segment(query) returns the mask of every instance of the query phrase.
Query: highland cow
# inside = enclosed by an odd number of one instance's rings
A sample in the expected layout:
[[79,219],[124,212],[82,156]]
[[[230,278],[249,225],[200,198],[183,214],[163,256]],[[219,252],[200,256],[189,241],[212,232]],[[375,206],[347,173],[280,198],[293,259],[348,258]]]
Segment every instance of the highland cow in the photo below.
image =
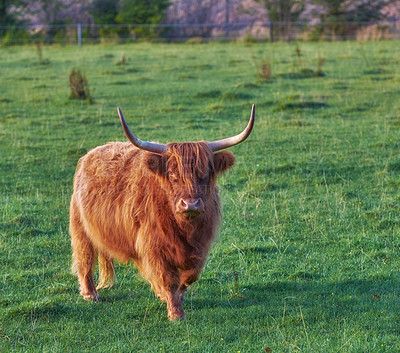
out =
[[[124,263],[132,260],[158,297],[167,304],[168,318],[173,320],[186,318],[181,302],[187,287],[197,280],[203,267],[212,242],[216,235],[221,218],[221,214],[216,177],[234,165],[234,155],[227,151],[220,151],[244,141],[250,134],[254,124],[255,110],[254,104],[248,125],[239,135],[212,142],[196,142],[160,144],[140,140],[130,131],[120,109],[118,111],[125,133],[130,142],[113,142],[93,149],[79,160],[74,180],[74,188],[70,209],[70,230],[73,253],[73,270],[78,276],[81,294],[85,300],[99,301],[97,289],[112,286],[114,274],[114,259]],[[97,255],[99,266],[99,283],[96,289],[92,273]]]

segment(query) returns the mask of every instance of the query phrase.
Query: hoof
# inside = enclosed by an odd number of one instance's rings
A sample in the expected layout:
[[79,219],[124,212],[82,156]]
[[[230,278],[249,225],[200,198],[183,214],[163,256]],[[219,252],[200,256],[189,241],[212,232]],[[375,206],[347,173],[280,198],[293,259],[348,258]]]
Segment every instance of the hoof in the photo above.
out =
[[98,293],[94,293],[92,294],[88,294],[86,295],[82,294],[83,299],[88,301],[99,302],[100,302],[100,298]]
[[186,317],[184,311],[181,309],[176,309],[178,310],[174,310],[168,311],[168,317],[170,321],[178,321],[186,319]]
[[169,316],[169,320],[172,322],[176,322],[178,321],[185,320],[186,318],[186,316],[184,315],[182,316]]

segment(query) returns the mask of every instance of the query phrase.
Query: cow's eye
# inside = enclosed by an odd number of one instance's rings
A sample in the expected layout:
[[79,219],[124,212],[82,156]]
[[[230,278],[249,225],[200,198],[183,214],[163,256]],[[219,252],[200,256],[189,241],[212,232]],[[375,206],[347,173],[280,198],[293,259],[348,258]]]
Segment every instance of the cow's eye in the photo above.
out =
[[208,176],[203,176],[199,177],[199,183],[203,185],[208,183]]
[[169,171],[168,173],[168,177],[171,182],[176,182],[174,183],[178,182],[178,179],[173,172]]

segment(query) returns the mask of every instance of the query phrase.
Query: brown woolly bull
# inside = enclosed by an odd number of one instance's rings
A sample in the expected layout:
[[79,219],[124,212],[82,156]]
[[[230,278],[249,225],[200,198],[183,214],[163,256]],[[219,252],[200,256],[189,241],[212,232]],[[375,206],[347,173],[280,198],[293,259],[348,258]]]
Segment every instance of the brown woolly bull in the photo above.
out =
[[[93,149],[80,159],[74,179],[74,190],[71,201],[70,214],[70,230],[73,253],[73,269],[77,274],[80,285],[80,294],[87,300],[99,301],[97,289],[113,285],[114,268],[113,259],[123,262],[134,261],[143,277],[149,281],[156,295],[167,304],[169,320],[185,318],[182,306],[183,296],[188,286],[197,280],[205,262],[210,245],[216,234],[221,216],[216,177],[234,165],[234,155],[228,151],[216,152],[242,142],[250,135],[254,122],[255,109],[253,105],[249,123],[245,130],[236,136],[213,142],[170,143],[166,145],[141,141],[131,133],[120,110],[118,112],[126,135],[131,143],[114,142]],[[99,283],[96,289],[92,274],[97,254],[99,265]]]

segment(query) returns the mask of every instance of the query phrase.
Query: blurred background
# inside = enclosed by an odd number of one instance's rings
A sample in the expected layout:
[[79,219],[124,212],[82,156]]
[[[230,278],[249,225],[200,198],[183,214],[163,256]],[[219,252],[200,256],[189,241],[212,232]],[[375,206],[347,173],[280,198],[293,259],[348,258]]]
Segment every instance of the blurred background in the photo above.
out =
[[279,41],[303,40],[308,41],[351,39],[362,40],[396,39],[400,37],[400,0],[363,0],[359,1],[339,0],[223,0],[219,1],[205,0],[64,0],[0,0],[0,44],[7,45],[22,43],[76,43],[80,45],[85,43],[114,41],[121,42],[129,42],[141,40],[166,41],[190,41],[199,42],[213,40]]

